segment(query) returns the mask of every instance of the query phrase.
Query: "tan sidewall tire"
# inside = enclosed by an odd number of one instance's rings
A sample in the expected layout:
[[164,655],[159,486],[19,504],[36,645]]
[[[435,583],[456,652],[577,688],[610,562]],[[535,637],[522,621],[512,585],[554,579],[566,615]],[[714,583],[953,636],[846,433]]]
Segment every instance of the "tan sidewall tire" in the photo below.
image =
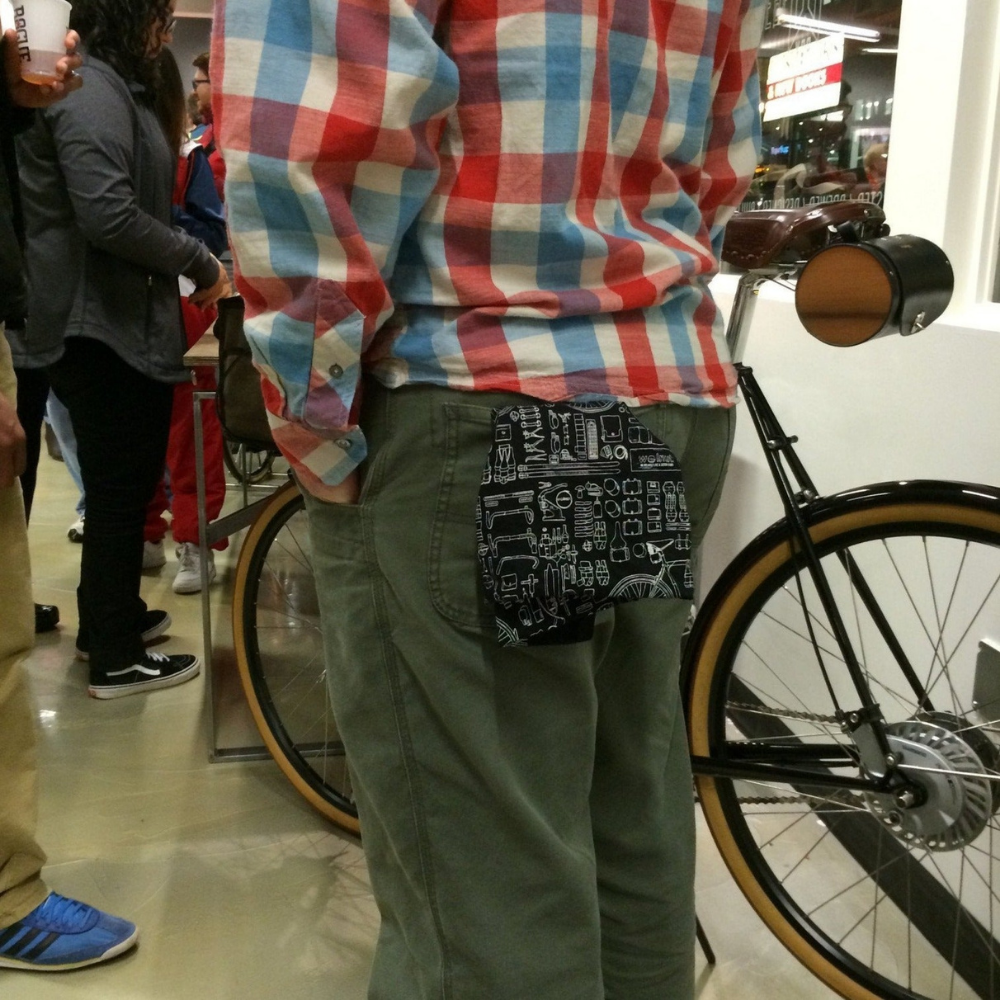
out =
[[359,833],[360,827],[357,818],[338,808],[322,796],[304,780],[287,756],[271,730],[260,704],[250,673],[247,637],[244,627],[244,609],[247,603],[250,583],[249,574],[254,552],[268,528],[298,497],[298,490],[294,483],[290,482],[278,490],[253,523],[242,546],[237,564],[232,610],[234,646],[241,684],[256,726],[268,750],[285,775],[304,798],[319,812],[334,824],[352,833]]
[[[718,794],[716,779],[697,775],[696,785],[704,815],[722,857],[744,895],[768,927],[807,968],[832,989],[849,1000],[878,1000],[878,995],[855,982],[820,954],[771,901],[747,864],[731,831]],[[739,579],[715,610],[711,626],[705,634],[692,674],[689,703],[690,744],[693,756],[709,757],[710,698],[715,667],[726,637],[740,611],[764,580],[792,557],[788,542],[778,544],[761,556]],[[1000,538],[1000,516],[980,509],[947,503],[906,504],[889,502],[885,506],[853,511],[824,520],[811,529],[812,541],[819,543],[841,534],[884,524],[960,525],[993,531]]]

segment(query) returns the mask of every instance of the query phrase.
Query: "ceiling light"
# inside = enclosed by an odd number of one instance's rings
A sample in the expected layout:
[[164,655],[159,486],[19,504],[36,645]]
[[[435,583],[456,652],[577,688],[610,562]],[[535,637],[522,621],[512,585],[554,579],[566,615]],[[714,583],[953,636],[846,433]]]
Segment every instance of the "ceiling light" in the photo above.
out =
[[898,54],[898,48],[894,47],[866,47],[861,49],[861,52],[867,54]]
[[784,26],[818,33],[835,35],[840,34],[850,39],[872,42],[879,42],[882,36],[878,31],[845,24],[789,14],[780,9],[777,14],[777,22]]

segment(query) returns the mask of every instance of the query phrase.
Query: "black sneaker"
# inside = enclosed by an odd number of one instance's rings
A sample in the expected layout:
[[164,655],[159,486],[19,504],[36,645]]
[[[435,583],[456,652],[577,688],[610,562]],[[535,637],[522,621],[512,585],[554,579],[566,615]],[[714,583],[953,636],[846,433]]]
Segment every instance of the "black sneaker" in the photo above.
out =
[[60,619],[60,615],[58,607],[53,605],[49,605],[34,603],[35,619],[35,625],[34,630],[37,635],[55,630],[59,623]]
[[[170,616],[165,610],[147,610],[143,616],[141,637],[144,644],[148,644],[168,631],[172,623]],[[84,662],[89,661],[89,640],[82,632],[76,639],[76,658]]]
[[120,670],[112,671],[99,675],[92,675],[87,694],[97,699],[113,699],[147,691],[176,686],[196,677],[200,673],[201,661],[196,655],[168,655],[147,652],[141,661]]

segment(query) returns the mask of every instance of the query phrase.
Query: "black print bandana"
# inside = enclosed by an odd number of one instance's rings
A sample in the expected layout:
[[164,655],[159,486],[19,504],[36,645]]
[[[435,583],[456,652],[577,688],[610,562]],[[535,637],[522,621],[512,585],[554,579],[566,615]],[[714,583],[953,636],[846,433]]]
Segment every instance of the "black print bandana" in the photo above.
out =
[[493,440],[476,509],[478,551],[487,592],[496,603],[499,638],[504,645],[578,642],[591,638],[596,612],[610,605],[650,597],[694,598],[690,564],[690,525],[680,467],[672,452],[622,403],[574,404],[537,402],[495,410]]

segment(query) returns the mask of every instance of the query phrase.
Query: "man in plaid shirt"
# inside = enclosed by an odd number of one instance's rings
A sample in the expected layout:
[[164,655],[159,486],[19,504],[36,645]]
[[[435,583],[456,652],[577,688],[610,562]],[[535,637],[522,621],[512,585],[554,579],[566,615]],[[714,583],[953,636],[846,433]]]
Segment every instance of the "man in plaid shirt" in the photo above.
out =
[[693,996],[693,804],[678,684],[678,647],[689,604],[679,600],[642,600],[600,611],[592,640],[561,645],[502,647],[480,581],[473,514],[497,407],[528,401],[624,400],[681,461],[695,542],[700,542],[717,499],[731,442],[735,379],[707,282],[716,269],[724,225],[750,185],[759,145],[757,49],[764,16],[761,0],[217,0],[212,58],[217,140],[228,167],[227,196],[237,278],[276,439],[307,494],[333,704],[351,763],[373,889],[382,917],[369,996],[461,1000],[685,1000]]

